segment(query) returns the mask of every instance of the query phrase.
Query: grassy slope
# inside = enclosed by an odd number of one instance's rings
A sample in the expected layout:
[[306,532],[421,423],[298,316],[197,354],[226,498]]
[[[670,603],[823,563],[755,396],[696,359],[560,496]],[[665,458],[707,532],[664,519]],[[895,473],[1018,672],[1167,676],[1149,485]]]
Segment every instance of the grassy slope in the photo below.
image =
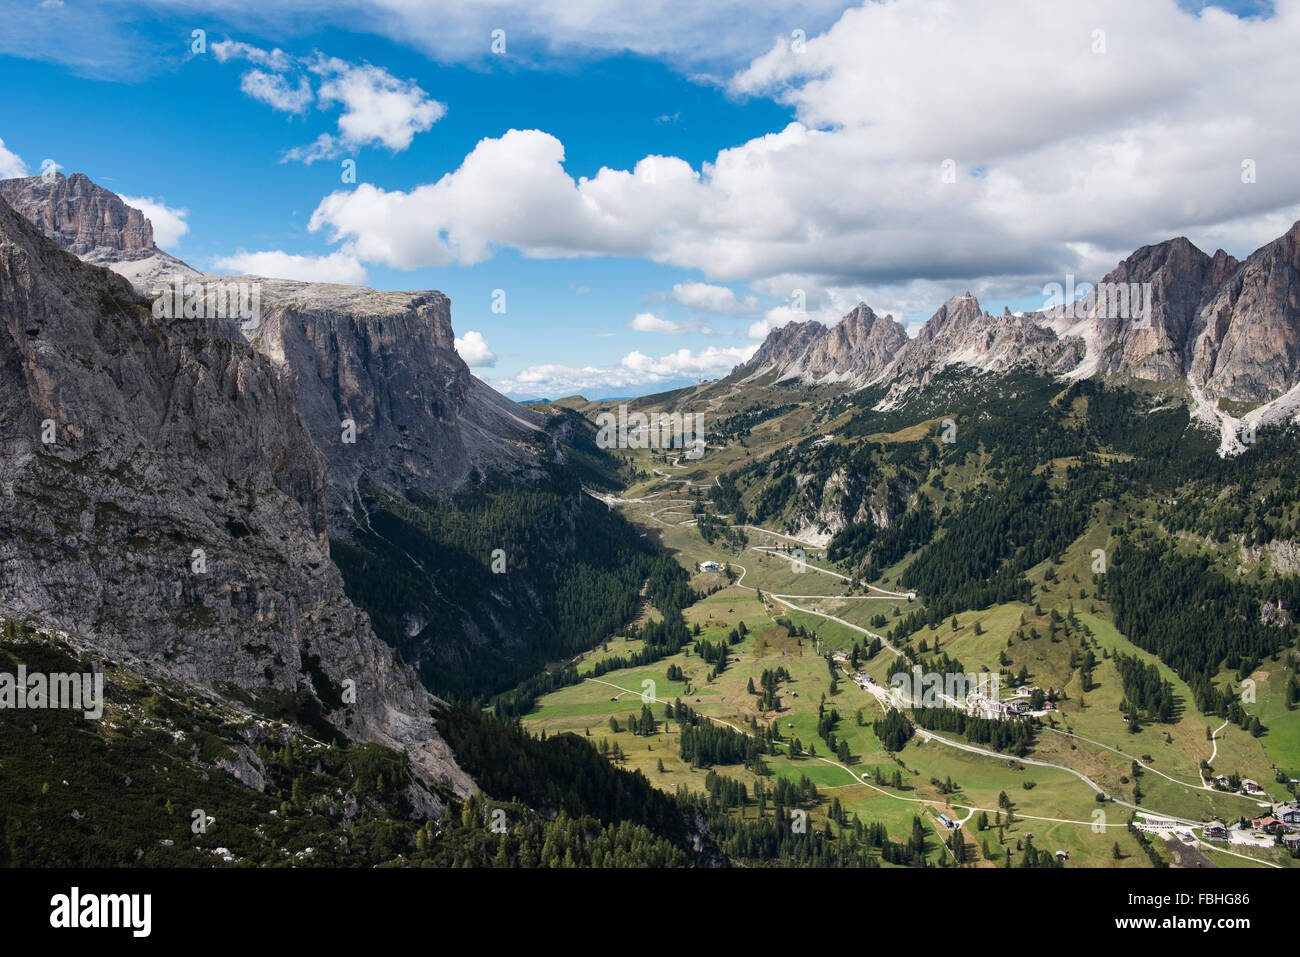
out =
[[[1196,820],[1253,813],[1255,801],[1199,789],[1198,762],[1211,754],[1205,726],[1222,724],[1195,713],[1187,686],[1161,664],[1183,702],[1182,714],[1169,726],[1148,725],[1130,735],[1117,707],[1123,694],[1110,656],[1118,652],[1156,661],[1119,634],[1092,583],[1093,548],[1110,548],[1111,515],[1102,515],[1072,547],[1046,583],[1047,562],[1028,573],[1044,615],[1017,602],[959,615],[956,632],[947,621],[911,636],[960,659],[969,671],[998,671],[998,654],[1005,649],[1012,673],[1024,665],[1035,684],[1065,689],[1068,697],[1052,724],[1065,734],[1041,731],[1031,757],[1080,770],[1115,796],[1131,801],[1134,783],[1141,785],[1142,806]],[[1032,832],[1037,847],[1068,850],[1072,861],[1098,866],[1147,866],[1147,859],[1124,828],[1129,810],[1109,804],[1104,834],[1079,825],[1026,820],[1028,816],[1088,821],[1099,807],[1089,786],[1065,771],[1021,765],[914,740],[894,758],[881,751],[869,725],[882,712],[873,697],[844,680],[831,702],[843,715],[835,733],[850,743],[852,772],[819,759],[773,756],[769,762],[773,775],[807,775],[864,819],[885,821],[894,837],[903,836],[919,801],[967,803],[993,809],[1004,790],[1021,819],[1005,832],[1010,845]],[[650,739],[610,733],[607,720],[639,710],[642,681],[652,681],[658,698],[676,697],[685,687],[665,680],[669,663],[681,666],[693,685],[688,703],[698,711],[739,726],[758,714],[745,682],[779,663],[792,673],[781,713],[757,716],[777,723],[783,734],[816,744],[817,703],[830,688],[826,664],[809,645],[770,633],[774,616],[817,632],[826,650],[868,640],[851,629],[812,614],[758,604],[752,591],[732,586],[705,599],[686,613],[711,641],[721,638],[742,619],[751,630],[724,674],[710,684],[704,663],[687,652],[646,668],[606,674],[602,680],[636,693],[587,682],[548,696],[527,720],[529,727],[575,731],[620,742],[630,766],[641,768],[659,787],[702,789],[705,770],[686,768],[676,755],[675,726]],[[727,563],[766,594],[848,596],[849,584],[815,571],[796,574],[788,561],[754,550],[753,546],[794,546],[791,541],[750,529],[747,543],[734,548],[704,542],[691,521],[689,506],[668,507],[689,486],[709,486],[716,475],[814,432],[831,433],[844,416],[821,419],[807,405],[755,427],[742,446],[732,443],[683,469],[673,453],[629,452],[650,477],[623,494],[649,500],[620,507],[693,569],[706,558]],[[1231,725],[1219,732],[1215,769],[1271,783],[1274,762],[1293,769],[1300,761],[1300,723],[1281,701],[1282,665],[1268,661],[1260,668],[1258,713],[1271,731],[1258,740]],[[872,615],[884,614],[892,627],[894,609],[912,610],[906,599],[796,599],[800,605],[867,627]],[[954,495],[978,481],[986,459],[947,469],[943,484]],[[1086,630],[1053,643],[1047,636],[1051,610],[1065,614],[1072,608]],[[1086,696],[1068,662],[1087,642],[1099,660]],[[743,408],[763,393],[744,389],[722,399],[714,385],[707,406],[719,412]],[[902,770],[905,790],[875,789],[857,779],[879,767],[889,780],[895,768]],[[880,442],[913,441],[929,433],[928,423],[870,436]],[[1041,638],[1007,644],[1024,616]],[[882,679],[892,657],[886,650],[864,669]],[[946,798],[929,781],[955,780],[958,794]],[[697,589],[723,583],[717,572],[695,575]],[[753,774],[735,767],[716,769],[752,785]],[[821,550],[805,548],[808,563],[829,567]],[[1134,756],[1150,766],[1135,783],[1131,777]],[[881,583],[895,580],[910,557],[884,572]],[[1216,853],[1220,865],[1251,865]],[[856,726],[855,714],[861,707],[867,727]],[[1001,860],[995,837],[989,835],[995,861]],[[767,628],[769,640],[760,647],[756,636]],[[678,396],[678,408],[689,407],[690,397]],[[945,492],[926,486],[924,492],[943,498]],[[1125,856],[1111,859],[1115,842]]]

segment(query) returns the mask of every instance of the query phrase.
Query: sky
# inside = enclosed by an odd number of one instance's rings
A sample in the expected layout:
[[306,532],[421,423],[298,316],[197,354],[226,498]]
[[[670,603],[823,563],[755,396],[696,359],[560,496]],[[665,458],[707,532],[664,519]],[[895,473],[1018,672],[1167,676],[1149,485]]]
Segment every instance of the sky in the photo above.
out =
[[461,355],[478,376],[513,397],[631,397],[720,376],[750,356],[771,327],[812,319],[832,325],[859,300],[917,330],[946,298],[971,290],[991,312],[1042,308],[1047,284],[1097,280],[1137,247],[1178,236],[1243,257],[1300,220],[1300,132],[1295,105],[1300,1],[1203,3],[1168,0],[896,0],[847,6],[841,2],[506,0],[467,2],[292,0],[0,0],[0,177],[81,171],[150,215],[158,245],[202,270],[446,292]]

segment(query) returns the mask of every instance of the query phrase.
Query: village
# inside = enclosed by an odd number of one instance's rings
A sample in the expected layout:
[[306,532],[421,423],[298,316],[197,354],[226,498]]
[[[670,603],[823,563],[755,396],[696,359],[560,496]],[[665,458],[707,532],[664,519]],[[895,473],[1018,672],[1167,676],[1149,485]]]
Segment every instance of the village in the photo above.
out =
[[[925,680],[932,680],[937,688],[948,688],[948,694],[937,694],[936,698],[954,707],[962,707],[972,716],[1002,720],[1044,716],[1055,709],[1056,690],[1027,685],[1018,687],[1011,697],[1003,701],[998,692],[998,676],[954,675],[950,676],[924,675]],[[878,697],[883,693],[892,695],[896,703],[916,706],[920,697],[919,689],[915,689],[912,696],[902,695],[898,689],[882,689],[869,674],[859,671],[850,676],[856,686]],[[847,668],[851,662],[847,652],[835,651],[832,656],[833,661]]]

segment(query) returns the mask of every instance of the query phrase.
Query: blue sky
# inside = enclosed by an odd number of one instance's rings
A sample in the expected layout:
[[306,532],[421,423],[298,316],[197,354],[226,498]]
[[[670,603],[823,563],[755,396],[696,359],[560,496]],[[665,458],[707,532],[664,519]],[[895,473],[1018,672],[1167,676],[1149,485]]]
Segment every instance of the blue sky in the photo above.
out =
[[[744,4],[564,5],[497,3],[487,11],[402,3],[103,2],[3,3],[7,32],[0,40],[0,172],[37,174],[46,159],[150,206],[161,245],[198,268],[353,281],[388,289],[437,288],[449,294],[463,353],[480,376],[513,395],[630,395],[722,374],[748,354],[771,326],[808,317],[831,323],[859,298],[915,328],[948,296],[972,289],[988,309],[1041,307],[1041,286],[1072,274],[1093,281],[1135,247],[1179,234],[1243,256],[1300,218],[1290,89],[1270,89],[1300,34],[1297,3],[1218,5],[1156,3],[1139,15],[1122,2],[1081,4],[1073,13],[1006,15],[1007,5],[975,0],[955,10],[933,0],[854,6],[774,3],[755,14]],[[356,183],[342,181],[342,161],[356,161]],[[505,291],[506,313],[491,311],[495,290]],[[493,30],[504,30],[505,52],[492,51]],[[202,52],[192,50],[194,29],[205,30]]]

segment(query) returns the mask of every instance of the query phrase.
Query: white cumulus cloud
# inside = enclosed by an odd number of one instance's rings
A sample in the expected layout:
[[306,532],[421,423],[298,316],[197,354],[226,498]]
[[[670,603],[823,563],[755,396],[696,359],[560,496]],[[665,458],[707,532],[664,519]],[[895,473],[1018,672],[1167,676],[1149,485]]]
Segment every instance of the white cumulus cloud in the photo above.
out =
[[[1300,125],[1295,123],[1290,64],[1300,39],[1300,1],[1279,0],[1272,18],[1239,18],[1212,6],[1193,14],[1170,2],[1096,1],[1085,6],[1007,3],[1003,0],[900,0],[854,8],[795,49],[785,35],[728,82],[733,95],[770,97],[795,109],[794,123],[722,150],[698,166],[674,156],[646,155],[629,169],[603,167],[588,177],[568,173],[563,142],[544,130],[515,130],[479,142],[457,169],[435,182],[396,192],[369,186],[325,196],[310,221],[363,259],[403,268],[479,262],[508,246],[530,257],[623,256],[697,269],[713,284],[801,273],[834,288],[937,280],[952,285],[995,277],[1023,277],[1026,288],[1040,288],[1044,277],[1107,267],[1138,246],[1182,234],[1202,244],[1227,236],[1239,256],[1276,236],[1275,220],[1300,215]],[[1258,174],[1250,183],[1241,176],[1246,160]],[[705,291],[686,289],[681,295],[701,302]]]
[[310,83],[305,76],[299,76],[297,86],[292,85],[287,78],[279,74],[265,72],[259,69],[254,69],[242,74],[240,87],[243,92],[254,99],[267,104],[280,111],[296,114],[306,113],[310,108],[314,99]]
[[673,320],[661,318],[651,313],[639,313],[627,324],[629,328],[638,331],[670,335],[700,334],[713,335],[713,330],[698,320],[693,319],[683,320]]
[[324,79],[317,95],[322,106],[337,102],[345,108],[337,123],[346,146],[359,146],[377,143],[395,151],[405,150],[410,146],[415,133],[426,131],[446,114],[446,105],[430,98],[415,82],[398,80],[384,69],[367,64],[358,66],[336,58],[326,58],[311,68]]
[[682,349],[656,357],[633,351],[624,356],[617,367],[602,368],[594,366],[571,367],[560,364],[539,364],[525,368],[512,377],[493,383],[500,390],[517,394],[556,397],[573,393],[624,389],[685,378],[713,378],[723,376],[752,356],[758,346],[754,344],[746,347],[720,348],[711,347],[697,351]]
[[227,40],[213,43],[209,46],[218,61],[223,63],[236,59],[247,60],[276,72],[284,72],[293,68],[294,58],[278,48],[268,51],[244,42]]
[[151,197],[135,197],[123,195],[119,197],[129,206],[140,210],[150,221],[153,227],[155,243],[165,249],[175,247],[189,230],[187,209],[170,207],[164,203]]
[[19,156],[5,147],[3,139],[0,139],[0,179],[24,177],[28,175],[27,167]]
[[730,287],[692,281],[675,284],[673,288],[673,298],[678,302],[695,310],[728,315],[751,313],[758,307],[755,297],[747,296],[742,301]]
[[277,250],[252,252],[241,252],[215,260],[214,269],[235,273],[311,282],[360,285],[367,281],[367,272],[363,265],[354,257],[342,252],[336,252],[323,256],[292,254]]
[[623,368],[640,375],[642,381],[657,381],[687,375],[697,375],[708,376],[727,373],[736,365],[742,363],[752,356],[758,346],[720,348],[711,346],[703,350],[693,351],[685,348],[657,357],[647,356],[638,351],[631,352],[620,361]]
[[454,345],[457,352],[468,365],[474,367],[490,367],[495,365],[497,358],[490,348],[482,334],[476,331],[470,330],[465,333],[464,338],[458,337],[454,339]]
[[[286,150],[283,161],[300,161],[307,164],[362,147],[380,145],[397,152],[409,149],[415,134],[426,131],[446,113],[447,105],[431,98],[414,80],[402,80],[380,67],[317,54],[313,58],[296,57],[277,49],[270,51],[242,42],[225,41],[211,45],[219,61],[246,60],[259,66],[242,74],[240,88],[245,94],[280,111],[295,114],[306,114],[314,103],[321,111],[340,106],[336,134],[322,133],[312,143]],[[316,76],[318,87],[313,91],[311,76]]]

